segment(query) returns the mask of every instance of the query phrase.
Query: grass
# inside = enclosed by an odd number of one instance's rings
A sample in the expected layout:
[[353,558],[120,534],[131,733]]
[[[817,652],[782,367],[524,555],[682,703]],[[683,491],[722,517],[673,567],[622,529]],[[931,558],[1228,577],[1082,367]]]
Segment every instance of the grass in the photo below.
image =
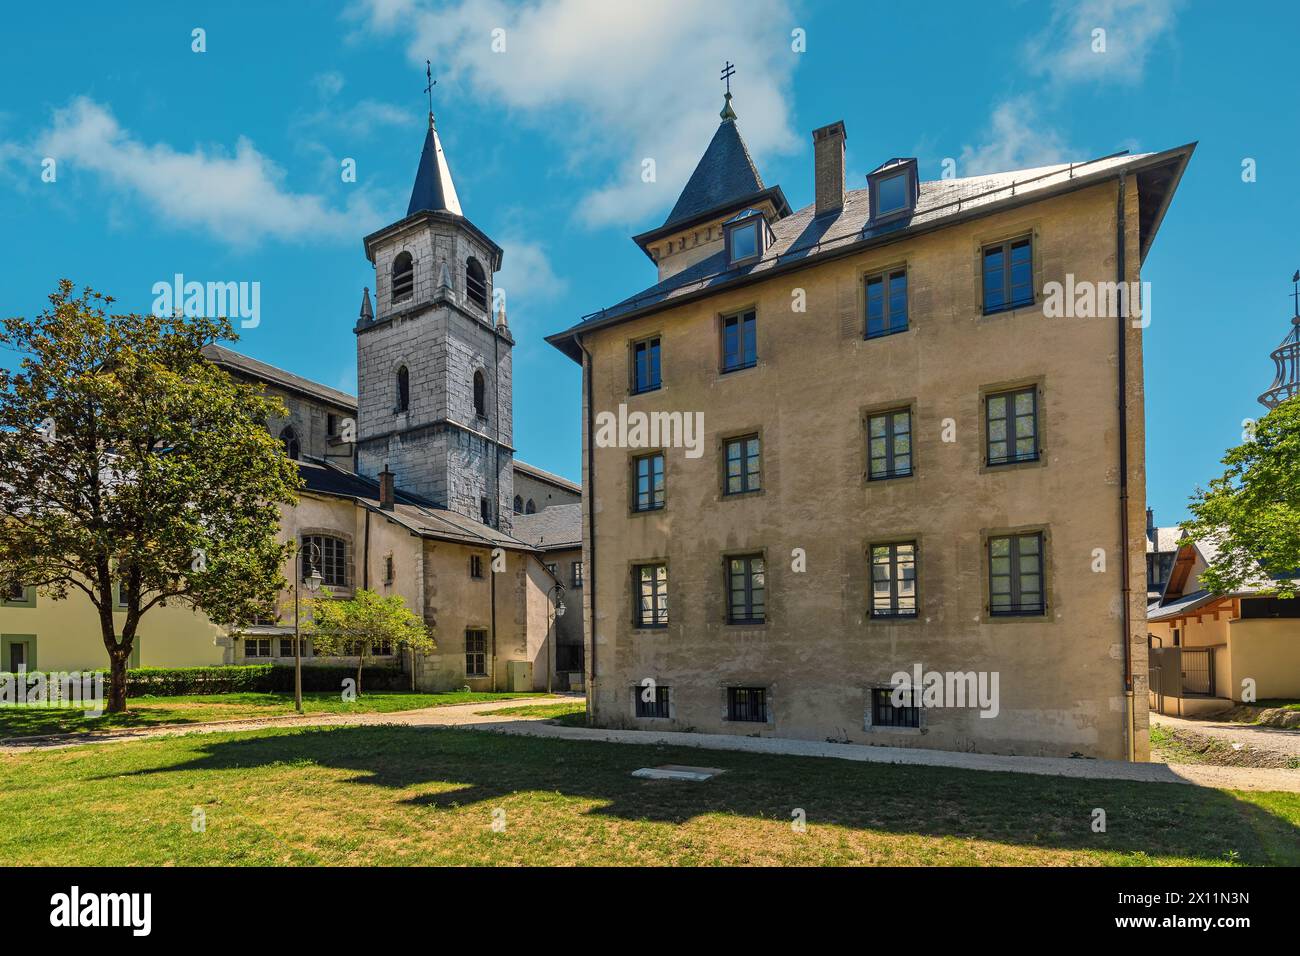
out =
[[[0,865],[618,864],[623,865],[999,865],[1300,864],[1300,794],[1219,791],[1184,785],[1074,779],[508,735],[430,727],[350,726],[193,735],[0,756]],[[671,763],[710,764],[727,772],[704,783],[639,780],[629,775],[635,768]],[[1092,832],[1093,809],[1107,811],[1106,833]],[[807,832],[793,831],[794,810],[806,811]]]
[[542,719],[554,719],[578,716],[583,719],[576,722],[567,720],[563,722],[569,725],[585,726],[586,704],[585,700],[567,700],[556,704],[543,704],[498,708],[488,711],[476,712],[480,715],[507,716],[523,716]]
[[[160,697],[146,696],[129,698],[127,712],[89,717],[82,711],[68,708],[0,707],[0,739],[47,734],[81,732],[287,715],[294,713],[293,694],[271,693],[235,693],[231,694]],[[439,694],[380,691],[363,693],[356,701],[347,702],[336,692],[304,692],[304,712],[310,714],[391,712],[441,706],[541,696],[545,694],[456,692]]]

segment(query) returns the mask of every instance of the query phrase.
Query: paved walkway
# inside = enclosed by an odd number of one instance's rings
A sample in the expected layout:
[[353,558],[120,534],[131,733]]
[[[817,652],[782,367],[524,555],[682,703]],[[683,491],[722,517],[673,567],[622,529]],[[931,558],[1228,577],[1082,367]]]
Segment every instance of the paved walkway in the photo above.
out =
[[1300,729],[1294,729],[1227,722],[1210,719],[1190,719],[1151,713],[1151,723],[1177,730],[1185,731],[1224,741],[1230,744],[1237,743],[1259,750],[1300,757]]
[[535,719],[492,715],[493,710],[555,703],[555,698],[533,698],[431,708],[405,712],[351,715],[314,715],[152,728],[91,735],[72,735],[0,745],[0,754],[196,733],[211,733],[263,729],[272,726],[389,725],[451,727],[528,736],[644,745],[689,747],[712,750],[819,757],[866,762],[946,767],[1090,779],[1128,780],[1141,782],[1185,784],[1224,789],[1300,792],[1300,770],[1184,765],[1058,758],[985,755],[910,748],[883,747],[799,740],[659,731],[606,730],[563,726]]

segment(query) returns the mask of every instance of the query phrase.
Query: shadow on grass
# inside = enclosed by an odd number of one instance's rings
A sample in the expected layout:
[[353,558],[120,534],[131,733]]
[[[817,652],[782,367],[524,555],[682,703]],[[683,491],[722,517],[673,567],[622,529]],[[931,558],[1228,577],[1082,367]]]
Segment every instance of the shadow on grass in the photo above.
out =
[[[667,747],[526,737],[433,727],[357,726],[268,733],[195,742],[203,754],[187,761],[135,771],[136,775],[166,775],[195,770],[244,771],[300,761],[353,772],[346,784],[403,789],[435,784],[454,788],[409,796],[407,804],[448,808],[496,802],[533,791],[596,802],[584,812],[626,820],[679,824],[709,813],[788,822],[796,807],[805,810],[808,823],[887,833],[975,839],[1058,850],[1107,851],[1136,855],[1133,862],[1151,862],[1163,857],[1263,865],[1300,865],[1300,794],[1259,794],[1240,798],[1228,792],[1187,785],[1077,779]],[[634,769],[668,763],[707,764],[727,771],[704,783],[643,780],[629,776]],[[1107,832],[1092,832],[1094,808],[1106,810]]]

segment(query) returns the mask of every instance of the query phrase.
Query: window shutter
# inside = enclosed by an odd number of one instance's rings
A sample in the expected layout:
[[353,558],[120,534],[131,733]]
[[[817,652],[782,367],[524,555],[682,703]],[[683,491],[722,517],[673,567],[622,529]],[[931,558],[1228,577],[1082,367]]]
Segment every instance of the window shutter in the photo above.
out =
[[857,280],[843,278],[837,281],[837,309],[839,328],[839,338],[848,339],[856,337],[860,334],[859,326],[857,284]]

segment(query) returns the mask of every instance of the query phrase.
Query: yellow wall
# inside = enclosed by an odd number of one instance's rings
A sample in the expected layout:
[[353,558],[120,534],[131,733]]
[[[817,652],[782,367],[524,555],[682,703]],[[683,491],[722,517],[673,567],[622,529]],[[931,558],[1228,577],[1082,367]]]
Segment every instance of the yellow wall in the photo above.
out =
[[[1123,758],[1125,754],[1120,552],[1129,549],[1137,759],[1147,758],[1143,415],[1140,330],[1128,331],[1129,541],[1118,535],[1116,332],[1115,319],[1046,319],[1038,305],[987,317],[980,312],[980,244],[1033,232],[1036,282],[1116,279],[1116,187],[1110,183],[920,236],[589,333],[582,342],[592,353],[593,412],[673,410],[705,414],[705,455],[695,460],[672,448],[666,455],[667,508],[648,514],[629,514],[629,459],[642,450],[595,448],[595,481],[583,475],[597,511],[595,588],[588,587],[588,668],[595,641],[597,675],[589,696],[596,721],[962,750]],[[998,670],[1002,713],[984,720],[971,710],[935,710],[920,733],[864,728],[867,690],[919,662],[928,670]],[[1048,617],[1035,619],[990,618],[985,611],[985,534],[1016,528],[1043,529],[1047,538]],[[1024,382],[1041,385],[1042,463],[993,469],[982,468],[983,392]],[[918,541],[920,618],[886,624],[868,619],[868,546],[897,539]],[[912,407],[916,476],[868,484],[863,417],[868,408]],[[758,628],[725,624],[723,554],[763,551],[767,562],[768,621]],[[909,271],[909,331],[879,339],[863,340],[863,276],[901,263]],[[720,494],[720,442],[751,430],[762,434],[763,493],[725,501]],[[659,559],[668,562],[671,624],[654,632],[633,629],[631,567]],[[720,317],[756,307],[759,364],[750,370],[719,374]],[[736,724],[721,719],[726,683],[767,685],[775,718],[771,724]],[[662,390],[629,396],[629,344],[656,333],[662,341]],[[673,688],[673,721],[632,718],[632,686],[648,677]],[[1128,181],[1128,278],[1138,279],[1136,183]],[[808,572],[791,570],[794,548],[806,551]],[[1090,568],[1096,547],[1107,552],[1105,572]],[[806,292],[807,312],[792,311],[795,289]],[[940,439],[946,418],[956,425],[956,442]]]

